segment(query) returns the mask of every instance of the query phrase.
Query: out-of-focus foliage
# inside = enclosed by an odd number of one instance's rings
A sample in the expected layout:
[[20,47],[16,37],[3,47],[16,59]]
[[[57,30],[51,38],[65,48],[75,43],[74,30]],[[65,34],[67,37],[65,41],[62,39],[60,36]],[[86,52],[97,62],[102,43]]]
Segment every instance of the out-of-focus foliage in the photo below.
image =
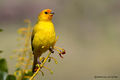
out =
[[6,80],[16,80],[16,77],[13,75],[8,75]]
[[0,29],[0,32],[4,31],[2,30],[4,29]]
[[[16,77],[13,75],[9,74],[6,72],[2,70],[2,72],[0,68],[0,70],[0,80],[16,80]],[[2,65],[1,62],[0,65]],[[5,59],[4,58],[4,60],[5,60]]]
[[0,71],[7,72],[8,72],[7,63],[5,59],[0,59]]
[[4,51],[0,50],[0,54],[1,53]]
[[8,69],[7,62],[4,58],[0,58],[0,80],[16,80],[16,77],[14,75],[8,74]]
[[4,72],[0,71],[0,80],[6,80],[7,76],[7,72]]
[[[2,30],[4,29],[0,29],[0,32],[4,31]],[[0,54],[1,53],[4,51],[0,50]]]
[[31,29],[32,29],[30,20],[25,20],[25,21],[28,25],[28,27],[23,27],[18,30],[19,37],[17,38],[19,39],[17,39],[19,43],[18,44],[18,49],[14,50],[15,56],[13,57],[17,58],[16,69],[15,73],[14,73],[16,76],[17,80],[22,80],[20,79],[24,80],[28,80],[32,74],[31,68],[32,62],[32,54],[30,41],[31,39],[30,40],[31,34]]
[[[14,75],[8,74],[8,68],[6,59],[2,58],[0,58],[0,80],[16,80],[16,77]],[[0,29],[0,33],[1,32],[4,30]],[[0,50],[0,54],[1,53],[4,51]]]

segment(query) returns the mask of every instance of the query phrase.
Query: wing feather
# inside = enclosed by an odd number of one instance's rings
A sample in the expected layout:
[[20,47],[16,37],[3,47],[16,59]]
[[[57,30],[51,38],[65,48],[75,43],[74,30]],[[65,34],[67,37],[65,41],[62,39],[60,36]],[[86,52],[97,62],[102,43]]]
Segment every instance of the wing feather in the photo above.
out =
[[34,29],[32,32],[31,39],[31,43],[32,51],[34,51],[33,43],[34,35]]

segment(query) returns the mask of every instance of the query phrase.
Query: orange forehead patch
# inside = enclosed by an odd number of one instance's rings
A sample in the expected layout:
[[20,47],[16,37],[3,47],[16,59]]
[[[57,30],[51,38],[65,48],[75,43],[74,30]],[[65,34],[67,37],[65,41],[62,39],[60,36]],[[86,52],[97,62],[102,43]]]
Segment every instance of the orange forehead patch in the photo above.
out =
[[45,9],[41,11],[40,15],[43,14],[44,14],[44,12],[52,13],[50,12],[53,10],[49,9]]
[[50,13],[52,11],[50,9],[46,9],[48,10],[46,11]]

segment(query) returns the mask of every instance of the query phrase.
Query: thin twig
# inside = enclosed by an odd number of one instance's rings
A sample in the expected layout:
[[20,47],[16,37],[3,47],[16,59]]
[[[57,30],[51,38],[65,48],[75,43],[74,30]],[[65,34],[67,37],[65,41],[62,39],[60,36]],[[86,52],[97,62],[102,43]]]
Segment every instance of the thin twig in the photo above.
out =
[[49,57],[51,53],[50,51],[49,53],[46,58],[45,58],[43,62],[37,70],[29,80],[33,80],[33,79],[41,69],[42,68]]

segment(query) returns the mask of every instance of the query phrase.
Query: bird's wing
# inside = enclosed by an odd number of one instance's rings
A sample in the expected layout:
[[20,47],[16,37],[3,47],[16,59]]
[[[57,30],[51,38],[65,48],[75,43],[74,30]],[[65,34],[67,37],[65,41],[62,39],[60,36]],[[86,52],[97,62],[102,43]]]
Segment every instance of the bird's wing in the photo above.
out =
[[32,52],[34,49],[33,45],[32,42],[33,44],[34,34],[34,29],[32,32],[31,38],[31,42]]
[[[32,51],[34,51],[33,42],[34,36],[36,32],[35,28],[38,22],[37,22],[33,29],[31,37],[31,43]],[[33,52],[33,54],[34,54],[34,53]]]

